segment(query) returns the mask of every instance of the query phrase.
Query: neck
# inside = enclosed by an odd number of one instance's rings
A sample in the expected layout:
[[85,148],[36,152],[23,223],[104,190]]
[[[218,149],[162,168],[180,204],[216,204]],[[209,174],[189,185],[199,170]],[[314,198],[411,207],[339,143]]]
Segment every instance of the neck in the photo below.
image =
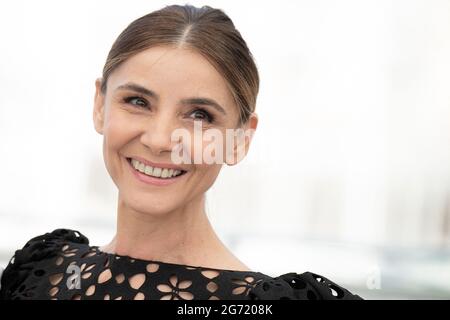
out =
[[138,259],[160,261],[171,263],[191,265],[211,265],[211,261],[215,261],[223,257],[227,250],[215,233],[209,221],[205,211],[205,196],[195,199],[185,206],[163,215],[153,215],[147,212],[138,212],[126,204],[119,195],[116,234],[110,244],[100,249],[106,252],[133,257]]

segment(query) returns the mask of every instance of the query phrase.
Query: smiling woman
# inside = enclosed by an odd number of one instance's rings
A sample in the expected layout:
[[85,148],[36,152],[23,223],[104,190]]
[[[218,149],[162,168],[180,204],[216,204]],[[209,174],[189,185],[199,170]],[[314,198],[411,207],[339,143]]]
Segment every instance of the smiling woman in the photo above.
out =
[[[191,162],[173,163],[173,151],[178,145],[190,155],[194,155],[197,149],[203,150],[214,144],[204,135],[195,140],[196,129],[211,130],[225,134],[226,130],[256,130],[258,120],[255,109],[259,85],[258,72],[249,49],[230,19],[223,11],[206,6],[202,7],[172,5],[146,15],[132,22],[119,36],[111,48],[101,77],[96,79],[93,118],[95,130],[103,136],[103,155],[106,168],[118,190],[117,223],[116,233],[110,242],[102,246],[92,246],[82,233],[68,229],[60,229],[32,238],[21,250],[17,250],[4,272],[1,283],[1,299],[242,299],[246,300],[267,299],[361,299],[322,276],[308,272],[284,274],[274,278],[257,271],[253,271],[236,257],[220,240],[209,221],[205,211],[205,193],[214,183],[223,165],[234,165],[241,161],[239,157],[228,158],[221,163]],[[237,154],[238,150],[248,152],[251,136],[224,150],[223,154]],[[173,139],[173,132],[182,129],[191,134],[179,140]]]

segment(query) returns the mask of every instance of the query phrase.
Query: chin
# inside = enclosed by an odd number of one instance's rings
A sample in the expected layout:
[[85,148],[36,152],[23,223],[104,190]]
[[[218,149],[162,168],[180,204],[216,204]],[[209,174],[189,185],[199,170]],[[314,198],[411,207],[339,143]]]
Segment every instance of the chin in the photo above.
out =
[[138,212],[144,213],[148,213],[150,215],[163,215],[176,209],[177,208],[175,199],[172,197],[165,197],[157,196],[153,196],[150,194],[145,194],[142,198],[132,197],[131,201],[126,201],[127,206]]

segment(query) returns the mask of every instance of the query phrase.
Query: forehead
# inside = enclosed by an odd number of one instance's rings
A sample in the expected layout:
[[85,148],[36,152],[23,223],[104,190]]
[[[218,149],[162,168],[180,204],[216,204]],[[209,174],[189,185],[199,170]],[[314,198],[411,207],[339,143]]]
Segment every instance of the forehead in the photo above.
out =
[[110,75],[109,84],[113,90],[118,86],[127,82],[134,82],[146,87],[154,91],[164,99],[179,99],[189,96],[197,95],[214,99],[226,107],[232,107],[232,97],[225,80],[209,61],[200,54],[192,50],[184,48],[176,48],[159,46],[147,49],[129,58],[123,63]]

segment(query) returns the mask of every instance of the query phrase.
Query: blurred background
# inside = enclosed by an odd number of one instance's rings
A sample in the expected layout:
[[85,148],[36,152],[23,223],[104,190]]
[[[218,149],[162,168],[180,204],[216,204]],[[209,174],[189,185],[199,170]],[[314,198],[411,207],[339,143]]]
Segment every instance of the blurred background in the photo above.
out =
[[[450,1],[440,0],[341,0],[280,1],[189,1],[195,6],[207,5],[223,9],[231,18],[251,49],[260,72],[261,84],[257,107],[260,122],[248,157],[238,166],[224,168],[207,197],[208,214],[219,236],[240,259],[253,269],[274,276],[284,273],[312,271],[330,279],[367,299],[450,299]],[[99,77],[111,45],[120,32],[134,19],[166,5],[185,2],[151,1],[75,1],[19,1],[0,3],[0,266],[5,267],[13,253],[32,237],[61,227],[79,230],[89,238],[92,245],[104,245],[114,236],[117,191],[104,166],[101,149],[102,137],[94,131],[92,116],[95,77]]]

